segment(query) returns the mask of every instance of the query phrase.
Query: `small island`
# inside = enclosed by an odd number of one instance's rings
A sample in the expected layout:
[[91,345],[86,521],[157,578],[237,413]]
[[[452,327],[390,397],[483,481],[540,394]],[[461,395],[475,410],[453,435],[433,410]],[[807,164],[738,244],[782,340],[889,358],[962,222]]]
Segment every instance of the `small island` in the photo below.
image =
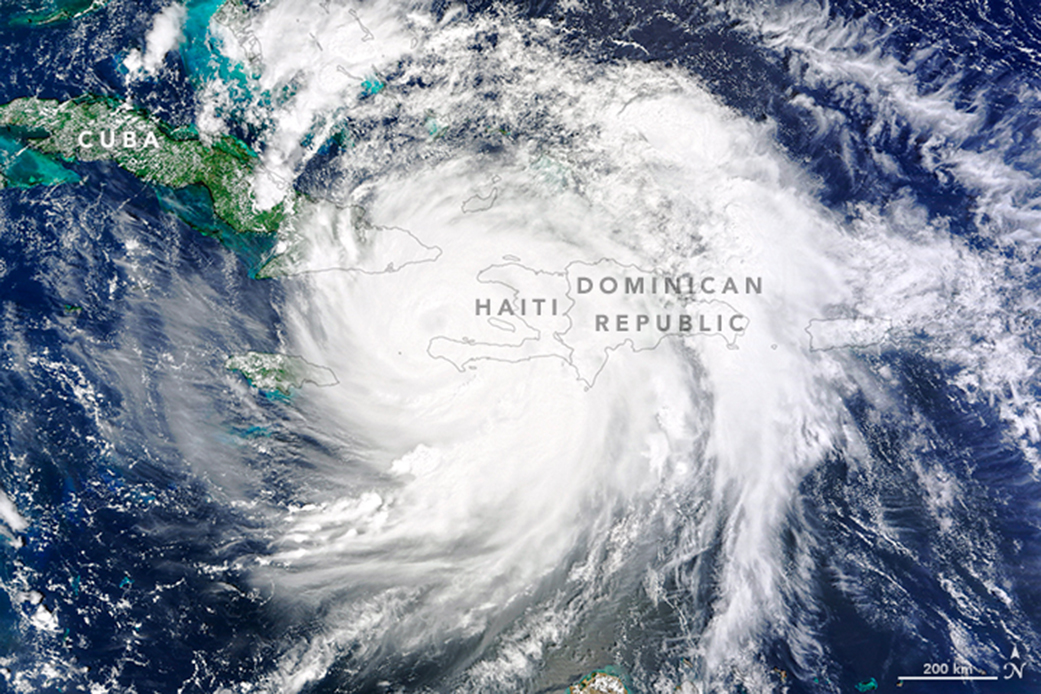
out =
[[578,683],[569,687],[568,694],[629,694],[629,691],[620,677],[603,672],[597,671],[586,676]]
[[299,357],[277,353],[247,352],[229,357],[225,363],[225,368],[243,375],[252,386],[263,392],[288,397],[294,389],[300,389],[306,382],[319,386],[332,386],[340,383],[331,369],[310,363]]

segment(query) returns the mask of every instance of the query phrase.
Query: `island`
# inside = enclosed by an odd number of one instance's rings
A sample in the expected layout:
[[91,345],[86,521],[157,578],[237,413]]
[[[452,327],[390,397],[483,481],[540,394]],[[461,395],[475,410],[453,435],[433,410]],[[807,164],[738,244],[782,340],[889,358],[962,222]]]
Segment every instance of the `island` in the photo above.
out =
[[629,690],[625,685],[620,677],[600,671],[595,671],[584,678],[577,684],[569,687],[568,694],[629,694]]
[[306,383],[325,387],[336,385],[340,382],[330,369],[310,363],[299,357],[283,354],[250,351],[243,354],[230,356],[225,363],[225,368],[243,375],[251,385],[262,392],[287,397]]
[[143,181],[175,191],[193,190],[192,198],[209,197],[216,218],[238,233],[274,234],[292,206],[293,193],[270,209],[258,210],[252,188],[253,177],[259,165],[259,158],[247,145],[234,137],[221,135],[205,143],[193,127],[174,128],[127,104],[109,97],[87,95],[64,101],[25,97],[0,105],[0,142],[18,142],[36,152],[57,157],[54,163],[34,162],[43,172],[35,180],[11,175],[11,166],[20,162],[16,156],[3,173],[7,185],[50,184],[78,180],[53,169],[61,162],[110,160]]

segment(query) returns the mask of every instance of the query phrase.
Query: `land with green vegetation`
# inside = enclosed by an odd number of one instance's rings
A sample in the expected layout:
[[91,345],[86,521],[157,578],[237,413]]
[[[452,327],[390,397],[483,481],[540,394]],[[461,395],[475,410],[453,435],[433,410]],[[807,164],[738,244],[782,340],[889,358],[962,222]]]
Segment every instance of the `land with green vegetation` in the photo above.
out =
[[313,364],[299,357],[276,353],[248,352],[243,354],[229,357],[224,364],[227,369],[242,374],[252,386],[263,392],[289,396],[294,389],[300,389],[306,382],[321,386],[332,386],[338,383],[336,376],[330,369]]
[[81,181],[80,177],[51,158],[26,146],[16,138],[7,136],[0,131],[0,187],[25,188],[41,185],[54,185]]
[[[63,102],[32,97],[20,98],[0,106],[0,134],[9,141],[17,141],[37,152],[52,155],[66,162],[109,160],[146,182],[176,190],[202,186],[210,194],[215,215],[235,231],[241,233],[274,234],[292,205],[292,200],[285,200],[269,210],[257,210],[252,189],[252,178],[259,164],[256,154],[236,138],[223,135],[205,143],[192,127],[173,128],[128,105],[107,97],[86,96]],[[54,175],[50,181],[41,175],[36,183],[60,183],[70,179]],[[5,174],[5,180],[12,180],[11,174]]]
[[598,671],[592,673],[584,678],[577,684],[570,687],[567,694],[629,694],[629,691],[620,677],[603,672]]
[[40,0],[32,2],[22,2],[15,8],[6,8],[0,12],[0,17],[6,25],[15,27],[34,26],[45,26],[75,19],[95,11],[107,5],[107,0]]

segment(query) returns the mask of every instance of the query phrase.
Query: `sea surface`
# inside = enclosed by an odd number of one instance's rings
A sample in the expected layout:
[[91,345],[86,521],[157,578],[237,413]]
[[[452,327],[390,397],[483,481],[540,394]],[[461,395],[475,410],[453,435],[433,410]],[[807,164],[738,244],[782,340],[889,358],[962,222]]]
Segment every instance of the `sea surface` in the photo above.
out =
[[[0,151],[8,186],[0,191],[0,683],[9,692],[356,692],[564,692],[593,670],[613,673],[632,693],[889,692],[1020,694],[1041,691],[1041,408],[1039,404],[1041,187],[1041,15],[1027,2],[708,2],[142,2],[36,3],[37,16],[72,8],[51,23],[26,22],[27,3],[0,2],[0,100],[108,95],[171,125],[236,136],[259,153],[256,205],[292,198],[295,210],[277,238],[215,237],[189,225],[211,214],[204,196],[181,200],[109,162],[63,161],[65,183],[32,186],[7,171],[14,150]],[[662,276],[762,278],[762,294],[694,296],[704,311],[741,313],[748,327],[736,335],[670,335],[652,344],[582,330],[577,311],[639,312],[615,296],[565,294],[568,279],[599,267]],[[525,293],[575,302],[570,324],[499,315],[499,324],[475,324],[474,300]],[[245,353],[289,354],[308,367],[284,390],[265,391],[227,361]],[[899,677],[966,674],[993,679],[902,682]]]

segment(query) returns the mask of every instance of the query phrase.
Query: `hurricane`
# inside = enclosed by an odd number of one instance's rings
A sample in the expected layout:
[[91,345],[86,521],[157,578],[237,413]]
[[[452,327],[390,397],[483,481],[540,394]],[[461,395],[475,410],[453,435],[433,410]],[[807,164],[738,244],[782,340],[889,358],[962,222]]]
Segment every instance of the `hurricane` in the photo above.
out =
[[1041,635],[1037,251],[1041,173],[1035,137],[1041,80],[1041,26],[1023,3],[729,2],[398,2],[201,0],[141,2],[19,4],[1,12],[9,76],[0,105],[0,299],[2,303],[0,670],[7,691],[316,693],[572,693],[1035,692]]

